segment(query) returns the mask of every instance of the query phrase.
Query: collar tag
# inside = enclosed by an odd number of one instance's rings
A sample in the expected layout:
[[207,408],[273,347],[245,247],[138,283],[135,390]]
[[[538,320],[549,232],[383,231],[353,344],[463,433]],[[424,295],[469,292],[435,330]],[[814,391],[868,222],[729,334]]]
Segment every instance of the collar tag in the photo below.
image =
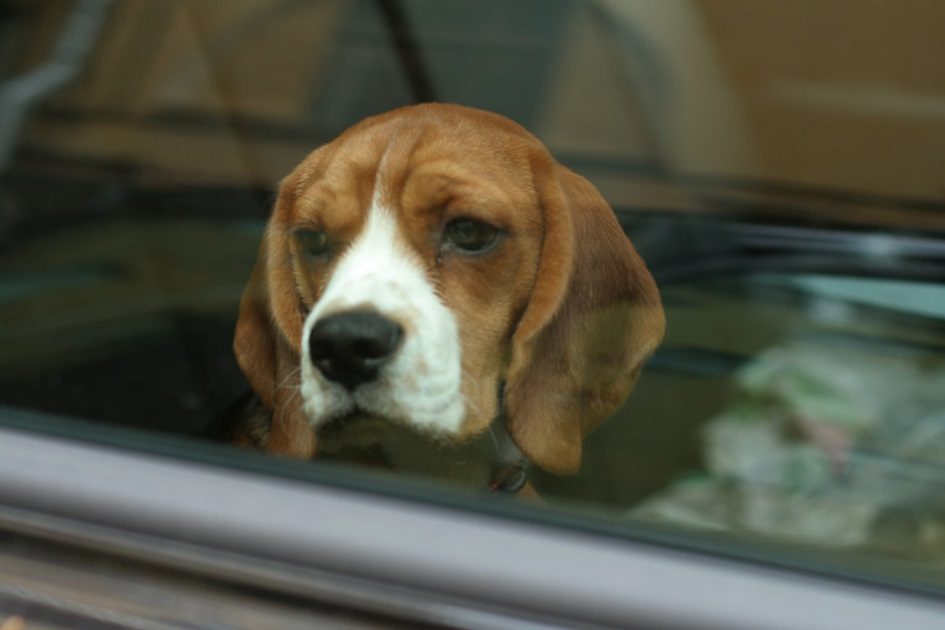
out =
[[516,493],[524,487],[528,479],[528,473],[527,462],[520,462],[499,470],[489,486],[490,492],[498,492],[510,494]]

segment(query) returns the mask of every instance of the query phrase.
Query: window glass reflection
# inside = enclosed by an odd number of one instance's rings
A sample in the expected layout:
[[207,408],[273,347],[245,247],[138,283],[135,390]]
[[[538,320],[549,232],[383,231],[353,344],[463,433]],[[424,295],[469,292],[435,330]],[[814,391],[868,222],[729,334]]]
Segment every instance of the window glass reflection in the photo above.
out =
[[[657,280],[667,315],[667,337],[645,368],[633,394],[585,443],[582,467],[575,475],[555,475],[531,466],[527,477],[547,505],[628,527],[654,527],[732,541],[841,552],[841,563],[876,558],[905,564],[907,574],[939,565],[945,547],[945,518],[940,501],[945,452],[944,213],[941,165],[945,163],[943,6],[918,0],[860,3],[831,0],[813,6],[750,2],[567,0],[481,3],[433,0],[208,3],[65,1],[4,3],[0,23],[0,401],[5,406],[91,420],[101,427],[130,427],[228,444],[253,401],[231,349],[240,300],[253,268],[279,183],[306,155],[364,117],[418,101],[453,102],[498,112],[533,131],[561,163],[588,178],[605,197]],[[434,446],[432,456],[414,457],[410,445],[381,453],[340,441],[320,458],[349,468],[400,468],[405,480],[432,478],[482,490],[495,480],[494,471],[464,468],[470,452],[510,438],[484,432],[463,448]]]

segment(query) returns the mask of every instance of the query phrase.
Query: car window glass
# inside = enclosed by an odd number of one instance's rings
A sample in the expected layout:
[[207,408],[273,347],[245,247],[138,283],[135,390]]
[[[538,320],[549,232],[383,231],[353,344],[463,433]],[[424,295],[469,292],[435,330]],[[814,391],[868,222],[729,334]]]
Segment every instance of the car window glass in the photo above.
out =
[[[920,1],[787,3],[529,0],[512,3],[417,0],[223,3],[64,1],[2,3],[0,20],[0,402],[9,411],[54,413],[90,440],[114,430],[140,449],[155,432],[188,438],[194,448],[235,448],[232,419],[258,405],[232,351],[235,322],[280,181],[311,151],[367,116],[417,102],[457,103],[502,113],[532,131],[561,163],[588,178],[608,201],[660,287],[667,333],[626,402],[583,442],[583,462],[577,474],[560,475],[532,466],[526,476],[542,499],[529,504],[539,516],[559,510],[622,535],[700,541],[711,548],[941,588],[935,569],[945,557],[945,506],[941,501],[945,460],[945,186],[944,6]],[[519,482],[519,470],[472,472],[463,462],[499,438],[487,431],[461,446],[437,445],[438,455],[415,456],[411,437],[386,454],[346,446],[328,450],[307,465],[356,471],[391,466],[395,483],[432,482],[453,489],[471,506],[498,500],[490,489]]]

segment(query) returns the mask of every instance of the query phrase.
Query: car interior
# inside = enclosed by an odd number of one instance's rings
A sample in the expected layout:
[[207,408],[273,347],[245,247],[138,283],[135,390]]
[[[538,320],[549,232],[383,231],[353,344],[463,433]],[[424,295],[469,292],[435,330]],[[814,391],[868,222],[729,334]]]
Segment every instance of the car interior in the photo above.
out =
[[[417,0],[248,0],[236,3],[6,0],[0,3],[0,426],[19,435],[114,448],[135,479],[133,453],[210,466],[221,489],[242,474],[251,498],[254,477],[297,490],[324,486],[488,515],[487,523],[536,528],[549,537],[599,537],[618,547],[689,550],[698,558],[736,559],[744,571],[773,566],[801,581],[812,576],[917,600],[903,607],[915,612],[941,595],[945,557],[945,192],[941,176],[945,155],[944,7],[931,1],[822,2],[529,0],[512,3]],[[231,445],[232,416],[251,392],[231,350],[238,309],[281,179],[307,154],[364,117],[415,102],[462,103],[506,115],[537,134],[560,162],[591,180],[604,195],[659,285],[667,320],[666,335],[629,398],[585,443],[583,466],[574,476],[531,471],[541,505],[482,495],[422,477],[396,476],[338,457],[287,463]],[[113,562],[134,579],[174,581],[150,554],[120,562],[69,542],[33,541],[21,518],[16,566],[37,584],[54,558],[68,558],[68,575]],[[248,599],[261,603],[253,619],[231,618],[236,627],[305,627],[301,594],[273,577],[264,587],[288,599],[263,597],[233,568],[225,595],[205,593],[202,602]],[[40,615],[54,628],[89,622],[92,607],[28,604],[0,591],[0,614]],[[368,610],[361,621],[386,627],[417,594],[361,600],[332,591],[321,599]],[[450,616],[462,605],[441,602],[443,613],[421,618],[431,624],[494,628],[504,618]]]

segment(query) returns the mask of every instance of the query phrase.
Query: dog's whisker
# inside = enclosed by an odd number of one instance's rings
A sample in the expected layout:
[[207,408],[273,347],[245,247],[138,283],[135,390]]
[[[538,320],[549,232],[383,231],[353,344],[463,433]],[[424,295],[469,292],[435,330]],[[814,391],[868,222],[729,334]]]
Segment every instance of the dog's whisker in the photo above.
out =
[[[295,379],[295,377],[301,375],[301,365],[288,371],[281,381],[277,384],[276,389],[291,388],[301,388],[301,379]],[[297,385],[292,383],[293,379],[297,382]]]
[[499,441],[495,434],[494,426],[491,423],[488,428],[488,434],[497,452],[500,450],[500,446]]

